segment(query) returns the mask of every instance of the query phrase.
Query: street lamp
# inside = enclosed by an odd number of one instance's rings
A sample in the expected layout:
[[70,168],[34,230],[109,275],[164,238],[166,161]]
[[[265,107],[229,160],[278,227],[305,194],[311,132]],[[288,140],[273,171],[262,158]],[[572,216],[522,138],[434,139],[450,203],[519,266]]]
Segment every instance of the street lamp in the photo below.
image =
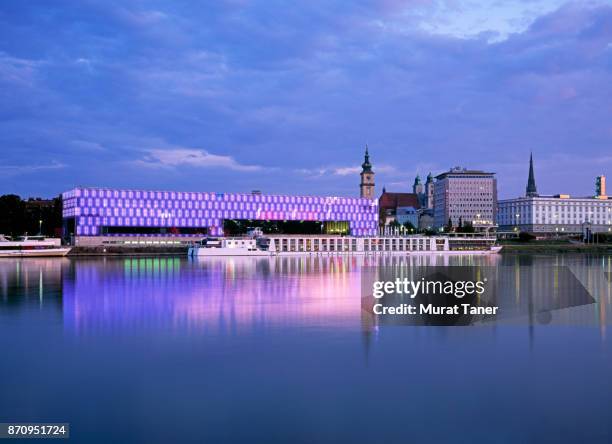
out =
[[515,213],[516,220],[516,224],[515,222],[516,228],[515,226],[515,231],[518,231],[518,228],[520,215],[518,212],[516,215]]
[[40,220],[39,221],[39,235],[42,235],[42,223],[43,223],[42,219]]

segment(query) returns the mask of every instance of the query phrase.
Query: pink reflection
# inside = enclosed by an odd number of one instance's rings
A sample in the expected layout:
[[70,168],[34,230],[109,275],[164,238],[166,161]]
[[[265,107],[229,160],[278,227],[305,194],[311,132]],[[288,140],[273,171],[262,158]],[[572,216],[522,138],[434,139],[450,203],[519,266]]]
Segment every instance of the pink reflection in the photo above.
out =
[[312,326],[333,324],[342,327],[358,323],[360,283],[357,260],[349,258],[315,259],[294,257],[273,259],[233,258],[191,262],[176,258],[108,260],[102,268],[99,263],[76,262],[74,272],[74,281],[66,281],[64,288],[64,304],[65,326],[77,332],[104,329],[147,328],[193,329],[215,333],[231,331],[238,333],[255,328],[271,328],[289,324],[293,326],[305,325]]
[[[212,334],[240,333],[257,329],[270,329],[288,327],[308,327],[361,328],[361,267],[377,265],[448,265],[448,256],[422,256],[411,257],[365,257],[361,256],[329,257],[215,258],[191,261],[181,258],[132,258],[97,261],[75,261],[72,276],[64,281],[64,319],[66,328],[76,332],[107,330],[160,330],[206,332]],[[475,259],[465,257],[466,265]]]

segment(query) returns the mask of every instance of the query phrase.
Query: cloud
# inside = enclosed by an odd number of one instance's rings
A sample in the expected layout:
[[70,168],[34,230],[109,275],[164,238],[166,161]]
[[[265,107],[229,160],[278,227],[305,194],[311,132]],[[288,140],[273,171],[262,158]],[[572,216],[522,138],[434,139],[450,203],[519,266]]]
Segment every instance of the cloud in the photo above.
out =
[[0,51],[0,81],[25,86],[33,86],[36,72],[37,70],[44,62],[24,58],[14,57],[4,52]]
[[131,26],[144,27],[154,26],[168,17],[166,13],[156,10],[141,10],[129,9],[121,7],[114,10],[116,17],[120,20]]
[[136,162],[140,165],[154,167],[176,167],[185,166],[209,168],[224,168],[235,171],[247,172],[260,171],[264,168],[258,165],[252,165],[242,164],[238,162],[231,156],[217,155],[204,150],[187,148],[174,148],[172,149],[156,149],[148,150],[145,157]]
[[[361,165],[356,165],[352,166],[328,166],[309,169],[297,169],[296,172],[308,176],[316,177],[329,176],[353,176],[357,177],[362,170]],[[379,165],[374,167],[375,173],[381,173],[394,174],[398,172],[395,167],[387,165]]]
[[90,141],[84,140],[73,140],[70,144],[79,150],[85,152],[92,151],[105,151],[105,147],[101,143],[97,142]]
[[36,173],[48,170],[52,170],[63,169],[67,165],[54,161],[49,164],[19,165],[0,165],[0,173],[3,175],[12,177],[25,174]]
[[[262,188],[277,191],[355,195],[364,142],[368,140],[378,187],[386,183],[411,184],[415,174],[438,173],[455,164],[478,169],[495,163],[501,196],[524,194],[523,174],[530,149],[542,160],[559,153],[580,153],[586,159],[599,159],[608,154],[612,137],[612,6],[598,2],[550,0],[492,2],[465,0],[372,0],[304,2],[292,8],[280,8],[276,2],[231,1],[191,5],[161,0],[152,7],[122,2],[74,2],[59,0],[54,7],[59,14],[40,14],[46,3],[35,0],[3,8],[0,36],[5,43],[0,54],[0,147],[16,147],[4,155],[3,164],[18,165],[24,158],[75,165],[66,175],[47,174],[56,192],[83,182],[132,187],[153,185],[171,189],[196,183],[204,187]],[[574,178],[572,188],[592,187],[593,176],[606,166],[584,163],[538,170],[538,182],[551,178],[547,190],[568,189],[563,176]],[[234,174],[229,184],[224,171],[253,172],[268,170],[259,159],[274,167],[275,174]],[[137,174],[136,164],[160,168],[156,175]],[[15,184],[0,177],[0,187],[35,187],[32,181]],[[190,147],[225,147],[222,154]],[[513,168],[517,157],[526,163]],[[41,184],[48,172],[40,171]],[[198,168],[208,168],[204,178]]]
[[333,170],[333,174],[341,176],[354,175],[358,175],[361,171],[361,167],[357,166],[353,166],[355,167],[346,167],[336,168]]

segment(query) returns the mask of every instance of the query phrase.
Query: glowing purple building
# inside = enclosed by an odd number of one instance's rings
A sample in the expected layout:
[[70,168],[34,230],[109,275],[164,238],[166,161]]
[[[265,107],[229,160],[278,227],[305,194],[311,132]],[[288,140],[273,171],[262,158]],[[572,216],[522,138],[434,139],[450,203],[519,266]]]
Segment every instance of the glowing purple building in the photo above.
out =
[[291,221],[320,223],[321,231],[328,233],[345,233],[357,236],[377,235],[378,209],[376,200],[358,198],[270,195],[261,194],[125,190],[98,188],[76,188],[62,194],[63,206],[64,230],[66,236],[96,236],[197,235],[207,234],[217,236],[223,235],[225,221]]

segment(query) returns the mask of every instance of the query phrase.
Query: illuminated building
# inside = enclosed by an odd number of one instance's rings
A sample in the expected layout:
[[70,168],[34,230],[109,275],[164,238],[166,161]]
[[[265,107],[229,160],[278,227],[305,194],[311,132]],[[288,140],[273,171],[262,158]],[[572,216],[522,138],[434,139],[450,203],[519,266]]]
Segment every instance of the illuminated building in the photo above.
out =
[[319,224],[319,233],[350,234],[356,236],[376,235],[378,223],[378,201],[361,198],[270,195],[239,193],[183,192],[167,191],[127,190],[100,188],[76,188],[62,194],[63,204],[64,231],[65,237],[134,236],[190,236],[206,234],[216,236],[223,236],[225,221],[277,221],[281,223],[292,223]]

